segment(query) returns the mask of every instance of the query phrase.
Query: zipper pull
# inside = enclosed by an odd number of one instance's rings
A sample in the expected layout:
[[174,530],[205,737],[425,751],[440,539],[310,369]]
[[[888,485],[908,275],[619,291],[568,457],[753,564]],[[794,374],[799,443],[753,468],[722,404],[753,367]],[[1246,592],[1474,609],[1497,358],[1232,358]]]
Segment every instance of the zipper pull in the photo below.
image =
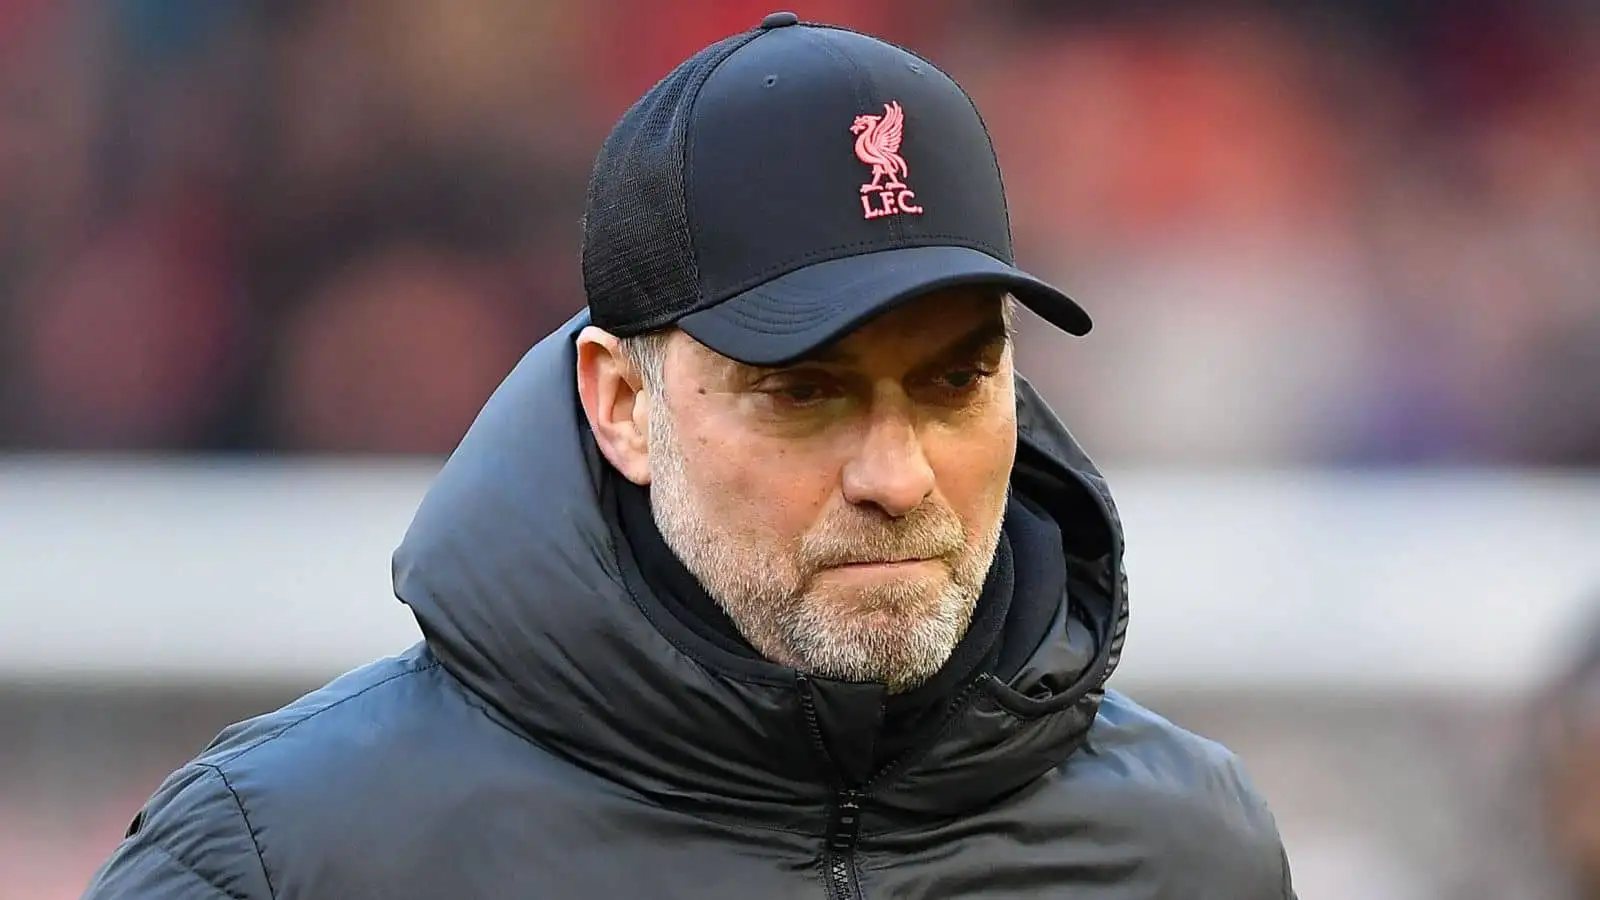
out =
[[848,853],[853,851],[859,834],[860,822],[860,794],[852,790],[841,791],[838,796],[829,829],[828,842],[830,849],[840,853]]

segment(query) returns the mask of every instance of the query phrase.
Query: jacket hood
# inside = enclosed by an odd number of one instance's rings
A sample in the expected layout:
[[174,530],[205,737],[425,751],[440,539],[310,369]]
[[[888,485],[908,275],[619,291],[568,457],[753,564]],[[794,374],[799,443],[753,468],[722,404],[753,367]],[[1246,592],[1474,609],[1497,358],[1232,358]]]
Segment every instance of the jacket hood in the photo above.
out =
[[[605,467],[576,397],[574,338],[588,320],[583,312],[530,350],[490,399],[434,481],[393,559],[395,593],[415,614],[430,650],[494,719],[611,784],[666,806],[785,829],[821,831],[842,775],[832,757],[881,712],[881,688],[809,678],[784,667],[727,653],[675,620],[650,596],[627,553],[620,551],[607,509]],[[1048,511],[1060,528],[1070,576],[1054,621],[1023,668],[1006,682],[984,675],[953,699],[937,737],[859,784],[864,829],[917,818],[954,816],[1016,790],[1060,764],[1082,743],[1120,654],[1126,619],[1120,524],[1104,480],[1032,387],[1018,378],[1019,448],[1012,489]]]

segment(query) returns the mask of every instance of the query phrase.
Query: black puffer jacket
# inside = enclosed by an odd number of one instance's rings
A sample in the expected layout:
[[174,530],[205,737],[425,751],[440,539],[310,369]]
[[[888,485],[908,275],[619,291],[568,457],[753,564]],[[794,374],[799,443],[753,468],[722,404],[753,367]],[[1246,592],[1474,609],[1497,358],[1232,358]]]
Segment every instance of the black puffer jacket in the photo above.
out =
[[954,697],[944,728],[882,770],[855,774],[855,748],[883,708],[879,688],[817,680],[721,649],[672,617],[642,583],[601,503],[602,466],[575,399],[573,338],[582,315],[531,351],[488,404],[431,489],[395,558],[395,589],[419,620],[426,640],[405,654],[363,667],[278,711],[232,727],[163,784],[88,890],[87,898],[298,900],[525,898],[805,898],[1068,897],[1080,900],[1281,900],[1292,896],[1285,857],[1271,817],[1230,754],[1103,688],[1118,659],[1127,617],[1118,521],[1103,481],[1035,393],[1021,385],[1017,491],[1056,518],[1074,579],[1036,650],[1007,684],[984,674]]

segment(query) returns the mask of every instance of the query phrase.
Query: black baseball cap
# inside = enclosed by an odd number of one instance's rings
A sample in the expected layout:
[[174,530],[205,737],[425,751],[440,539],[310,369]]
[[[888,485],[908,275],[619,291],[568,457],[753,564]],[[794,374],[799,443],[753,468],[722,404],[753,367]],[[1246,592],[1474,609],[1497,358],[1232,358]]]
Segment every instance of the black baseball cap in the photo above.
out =
[[674,325],[723,356],[753,365],[777,365],[800,358],[910,298],[941,288],[982,284],[1007,291],[1040,317],[1071,334],[1085,335],[1093,324],[1085,311],[1062,291],[1015,267],[1002,178],[987,129],[970,97],[943,71],[906,49],[847,29],[801,22],[792,12],[767,15],[759,27],[712,44],[677,67],[625,113],[599,152],[586,199],[582,263],[591,323],[623,337]]

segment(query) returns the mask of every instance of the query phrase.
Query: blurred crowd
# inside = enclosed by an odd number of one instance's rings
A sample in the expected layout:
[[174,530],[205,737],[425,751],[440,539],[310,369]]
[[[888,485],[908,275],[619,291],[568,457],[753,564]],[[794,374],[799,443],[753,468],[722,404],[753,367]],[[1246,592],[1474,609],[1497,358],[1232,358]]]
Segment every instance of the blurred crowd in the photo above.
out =
[[[794,6],[803,17],[860,26],[926,53],[966,83],[988,118],[1008,181],[1020,262],[1074,292],[1098,317],[1095,336],[1077,345],[1028,329],[1022,366],[1104,461],[1235,465],[1600,464],[1600,5],[1576,0],[1350,0],[1295,4],[1042,0],[814,0]],[[59,451],[438,453],[450,449],[488,392],[528,346],[583,305],[576,249],[587,168],[615,117],[674,62],[718,36],[754,25],[775,1],[712,0],[0,0],[0,449]]]

